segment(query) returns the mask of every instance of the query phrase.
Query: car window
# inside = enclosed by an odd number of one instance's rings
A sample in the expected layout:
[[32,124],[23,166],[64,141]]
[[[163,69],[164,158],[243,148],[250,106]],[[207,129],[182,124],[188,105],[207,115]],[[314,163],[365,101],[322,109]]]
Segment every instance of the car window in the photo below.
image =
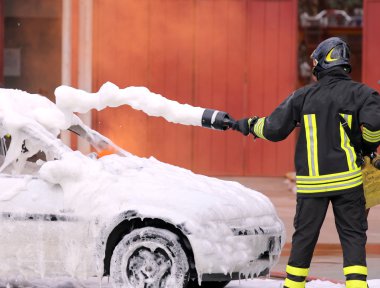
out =
[[46,162],[46,156],[43,151],[39,151],[31,156],[29,158],[29,151],[24,141],[20,149],[22,150],[21,156],[16,159],[4,167],[2,167],[4,163],[6,159],[7,154],[12,141],[11,135],[7,135],[0,138],[0,166],[2,169],[0,172],[4,174],[24,174],[35,175],[38,171],[42,162],[41,161]]
[[9,137],[8,137],[5,136],[0,138],[0,168],[3,165],[7,150],[9,146],[10,141]]
[[8,136],[4,136],[0,138],[0,155],[5,156],[10,143],[10,137]]

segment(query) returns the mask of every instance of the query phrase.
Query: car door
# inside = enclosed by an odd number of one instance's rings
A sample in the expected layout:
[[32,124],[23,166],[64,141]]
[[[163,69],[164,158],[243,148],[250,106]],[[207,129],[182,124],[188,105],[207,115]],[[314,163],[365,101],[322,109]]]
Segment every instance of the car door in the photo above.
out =
[[10,277],[22,274],[28,277],[69,276],[86,276],[92,273],[95,263],[92,258],[94,250],[91,222],[76,217],[72,210],[65,207],[64,195],[60,186],[49,183],[39,178],[37,171],[40,167],[35,163],[27,163],[28,167],[23,170],[29,173],[16,174],[5,171],[0,173],[0,260],[0,277]]

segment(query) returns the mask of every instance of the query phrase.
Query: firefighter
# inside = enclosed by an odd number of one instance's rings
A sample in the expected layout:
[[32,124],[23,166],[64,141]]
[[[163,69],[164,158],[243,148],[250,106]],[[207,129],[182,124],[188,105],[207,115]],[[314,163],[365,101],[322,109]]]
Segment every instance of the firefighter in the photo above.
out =
[[294,92],[267,117],[255,117],[240,119],[231,127],[245,135],[253,134],[254,138],[260,138],[272,141],[284,140],[296,126],[301,126],[295,154],[297,201],[294,223],[295,231],[292,238],[292,248],[286,269],[287,275],[283,286],[290,288],[304,288],[314,250],[330,201],[332,205],[336,226],[343,252],[343,268],[347,288],[367,288],[366,243],[367,221],[365,211],[365,201],[363,189],[361,168],[363,156],[370,155],[376,150],[380,142],[380,96],[376,91],[363,84],[352,81],[349,75],[351,71],[349,46],[339,37],[332,37],[320,43],[311,55],[313,63],[313,73],[317,81]]

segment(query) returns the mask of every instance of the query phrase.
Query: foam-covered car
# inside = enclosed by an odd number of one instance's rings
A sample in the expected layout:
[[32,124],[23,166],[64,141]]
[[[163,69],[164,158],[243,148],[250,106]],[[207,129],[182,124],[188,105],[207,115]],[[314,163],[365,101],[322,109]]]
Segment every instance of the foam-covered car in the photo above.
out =
[[[108,139],[83,124],[72,112],[69,117],[45,97],[16,90],[0,89],[0,132],[1,136],[0,159],[0,278],[24,277],[31,278],[67,276],[80,278],[110,276],[113,287],[224,287],[230,280],[265,275],[277,261],[284,243],[284,227],[271,202],[266,196],[234,182],[221,180],[196,174],[188,170],[161,162],[153,158],[139,158],[116,146]],[[94,152],[87,155],[72,150],[57,137],[64,128],[85,138],[94,148]],[[113,149],[114,154],[98,158],[96,151]]]

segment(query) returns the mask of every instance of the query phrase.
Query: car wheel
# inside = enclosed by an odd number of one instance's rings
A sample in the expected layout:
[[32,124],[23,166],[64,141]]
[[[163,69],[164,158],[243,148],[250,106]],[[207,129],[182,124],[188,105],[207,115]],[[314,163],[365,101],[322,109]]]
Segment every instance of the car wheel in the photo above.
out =
[[113,287],[122,288],[145,288],[186,287],[188,282],[189,274],[189,266],[186,254],[180,243],[177,235],[167,230],[150,227],[137,229],[126,235],[123,238],[116,246],[111,257],[110,274]]
[[201,285],[199,285],[197,280],[190,280],[188,286],[186,287],[191,288],[222,288],[226,287],[229,283],[231,281],[222,281],[202,282]]

